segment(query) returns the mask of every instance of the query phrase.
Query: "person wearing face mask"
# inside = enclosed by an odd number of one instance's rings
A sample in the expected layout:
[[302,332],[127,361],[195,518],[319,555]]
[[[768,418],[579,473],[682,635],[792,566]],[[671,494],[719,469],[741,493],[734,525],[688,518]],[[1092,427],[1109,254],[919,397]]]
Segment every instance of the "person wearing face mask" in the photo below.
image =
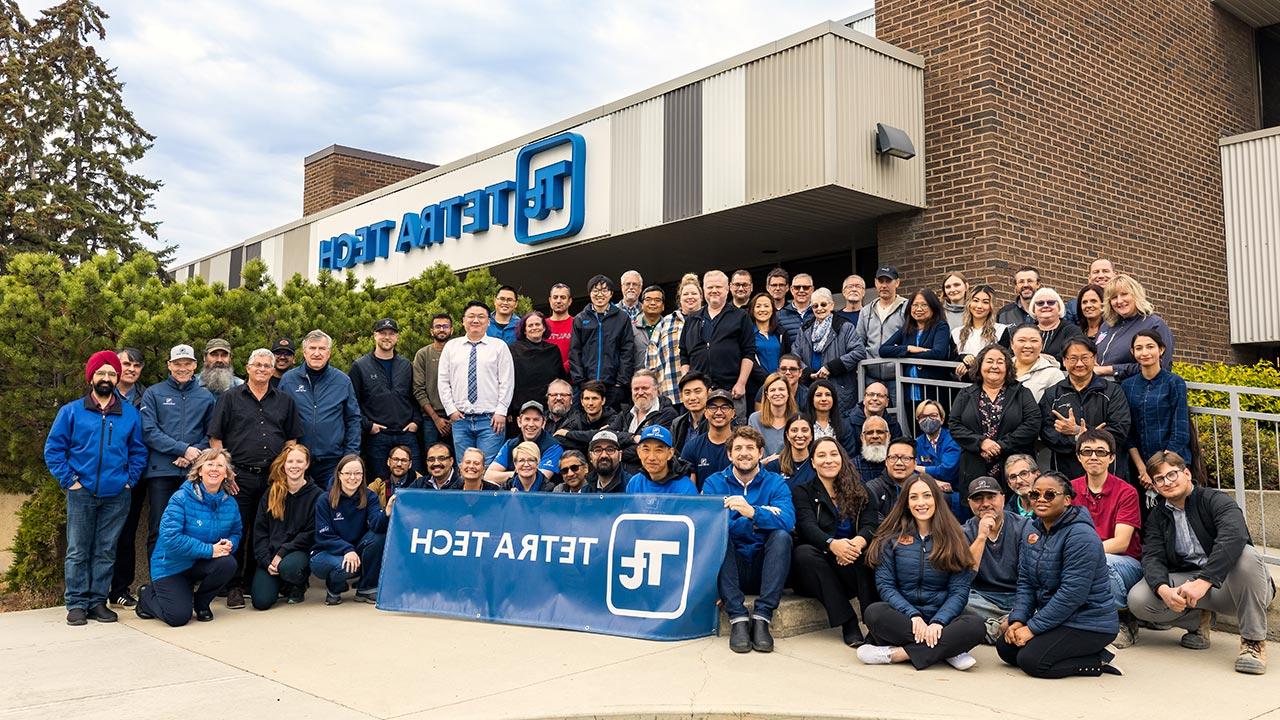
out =
[[[946,322],[941,303],[931,289],[921,289],[911,295],[906,306],[906,315],[903,325],[881,345],[880,357],[946,361],[953,356],[949,328]],[[904,377],[943,380],[948,379],[949,369],[944,367],[905,364],[900,368]],[[910,382],[905,390],[910,402],[917,402],[927,397],[938,398],[940,388],[928,388]]]
[[792,488],[809,481],[815,476],[811,461],[810,448],[814,439],[812,422],[804,414],[794,414],[788,418],[783,430],[784,444],[778,457],[763,464],[766,470],[783,475]]
[[83,377],[89,389],[84,396],[60,407],[43,446],[46,468],[66,492],[67,548],[64,565],[66,624],[83,627],[89,617],[99,622],[116,622],[117,616],[107,606],[118,538],[129,510],[131,488],[138,483],[148,463],[139,412],[114,391],[121,369],[117,353],[106,349],[89,357]]
[[250,591],[252,606],[258,610],[266,610],[274,606],[283,591],[289,605],[303,602],[309,575],[309,555],[314,542],[315,505],[322,491],[315,483],[309,482],[306,473],[311,452],[303,445],[294,445],[282,451],[271,465],[268,491],[262,498],[254,526],[254,556],[257,565]]
[[1084,508],[1072,505],[1072,485],[1062,473],[1050,472],[1039,477],[1028,494],[1037,515],[1020,548],[1017,590],[1004,635],[996,640],[996,648],[1001,660],[1033,677],[1052,678],[1079,676],[1122,675],[1120,669],[1110,663],[1115,655],[1105,648],[1116,635],[1119,624],[1110,589],[1102,544]]
[[[1051,356],[1042,353],[1042,337],[1037,327],[1033,325],[1024,325],[1013,329],[1010,344],[1014,360],[1013,368],[1015,379],[1030,391],[1035,401],[1039,402],[1046,389],[1055,385],[1066,378],[1059,362]],[[970,377],[976,368],[976,362],[969,370]]]
[[354,575],[359,575],[355,595],[356,602],[376,603],[379,578],[388,517],[367,484],[364,463],[357,454],[343,456],[336,469],[336,475],[328,492],[318,496],[315,506],[315,544],[310,560],[311,573],[326,583],[325,605],[336,605],[342,603],[342,595],[349,587],[348,581]]
[[1105,288],[1103,311],[1106,324],[1099,332],[1097,337],[1098,355],[1097,374],[1105,376],[1114,376],[1117,382],[1139,372],[1139,366],[1132,354],[1133,338],[1139,330],[1152,330],[1162,338],[1166,351],[1162,356],[1160,364],[1163,369],[1171,369],[1175,348],[1173,335],[1164,320],[1156,313],[1141,284],[1128,275],[1119,274]]
[[700,310],[702,303],[702,291],[697,276],[691,273],[682,276],[677,292],[679,307],[661,320],[653,330],[647,352],[646,366],[658,374],[658,390],[674,407],[681,404],[679,382],[682,376],[679,370],[679,344],[686,318]]
[[802,324],[796,336],[794,351],[806,366],[800,381],[808,386],[812,381],[828,379],[835,384],[841,407],[851,407],[856,400],[857,365],[866,357],[865,348],[859,343],[855,325],[844,318],[834,314],[834,298],[827,288],[820,288],[812,295],[812,317]]
[[936,400],[924,400],[917,405],[915,411],[916,422],[920,432],[916,439],[915,449],[917,466],[941,482],[955,484],[958,479],[958,469],[962,450],[945,427],[946,412]]

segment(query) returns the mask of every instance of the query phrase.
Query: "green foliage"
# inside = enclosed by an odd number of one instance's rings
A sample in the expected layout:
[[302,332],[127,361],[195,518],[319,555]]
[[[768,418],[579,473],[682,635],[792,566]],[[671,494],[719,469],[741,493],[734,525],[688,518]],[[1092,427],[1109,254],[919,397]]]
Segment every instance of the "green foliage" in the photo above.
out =
[[43,595],[55,592],[63,585],[63,559],[65,555],[65,495],[59,486],[50,479],[41,484],[39,490],[26,501],[19,512],[20,525],[13,544],[14,561],[4,579],[10,590],[22,590]]
[[[1188,382],[1274,389],[1280,389],[1280,371],[1275,364],[1261,359],[1254,365],[1228,365],[1221,363],[1207,363],[1199,366],[1186,363],[1174,363],[1173,371]],[[1280,414],[1280,397],[1245,394],[1240,397],[1241,411]],[[1228,409],[1230,405],[1228,393],[1190,390],[1189,403],[1194,407],[1204,407]]]
[[[1242,478],[1236,478],[1231,424],[1228,418],[1202,414],[1193,415],[1205,464],[1211,483],[1227,489],[1234,489],[1239,479],[1247,490],[1280,490],[1280,450],[1276,421],[1241,420]],[[1280,389],[1280,371],[1273,362],[1261,361],[1252,366],[1211,363],[1200,365],[1174,363],[1174,372],[1190,382],[1260,388]],[[1280,415],[1280,397],[1242,393],[1239,397],[1240,410],[1247,412]],[[1194,407],[1230,409],[1229,393],[1202,390],[1188,390],[1189,404]]]

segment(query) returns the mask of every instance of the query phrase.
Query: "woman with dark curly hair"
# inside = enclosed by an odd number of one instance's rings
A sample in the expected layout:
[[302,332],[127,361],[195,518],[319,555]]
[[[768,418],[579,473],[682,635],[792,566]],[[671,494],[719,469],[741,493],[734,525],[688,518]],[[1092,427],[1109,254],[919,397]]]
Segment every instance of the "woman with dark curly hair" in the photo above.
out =
[[1009,350],[994,344],[986,347],[977,354],[971,375],[974,384],[956,393],[947,427],[962,450],[959,468],[959,491],[966,498],[968,483],[974,478],[985,475],[998,479],[1007,488],[1003,480],[1003,467],[1006,457],[1016,453],[1033,454],[1041,423],[1041,411],[1031,391],[1016,380],[1013,358]]

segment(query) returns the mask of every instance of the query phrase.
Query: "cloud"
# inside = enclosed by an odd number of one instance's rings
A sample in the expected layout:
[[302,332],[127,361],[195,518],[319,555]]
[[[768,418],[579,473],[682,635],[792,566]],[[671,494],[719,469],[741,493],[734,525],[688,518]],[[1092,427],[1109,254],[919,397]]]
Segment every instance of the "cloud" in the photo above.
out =
[[[125,99],[141,125],[156,136],[155,145],[136,170],[165,183],[154,199],[162,243],[177,244],[179,263],[211,253],[301,217],[303,157],[335,143],[436,163],[452,161],[829,19],[838,19],[872,6],[871,0],[770,2],[757,0],[691,2],[597,3],[498,0],[474,4],[385,0],[356,3],[222,0],[190,0],[180,3],[116,0],[108,4],[107,38],[100,48],[126,84]],[[51,1],[22,0],[21,7],[33,19]]]

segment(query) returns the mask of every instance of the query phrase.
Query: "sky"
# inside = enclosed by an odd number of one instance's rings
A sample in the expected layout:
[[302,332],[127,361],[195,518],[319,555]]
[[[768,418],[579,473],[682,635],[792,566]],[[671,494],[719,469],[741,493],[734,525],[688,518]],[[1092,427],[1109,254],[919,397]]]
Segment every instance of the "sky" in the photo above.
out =
[[[304,157],[334,143],[442,165],[822,22],[841,19],[872,7],[874,0],[718,0],[615,3],[493,0],[472,4],[439,1],[367,0],[360,2],[241,0],[98,0],[109,15],[106,40],[95,43],[125,84],[125,102],[142,126],[157,137],[153,147],[135,170],[162,183],[151,218],[160,221],[160,244],[176,244],[175,264],[199,258],[301,217]],[[55,0],[19,0],[20,7],[31,20]]]

